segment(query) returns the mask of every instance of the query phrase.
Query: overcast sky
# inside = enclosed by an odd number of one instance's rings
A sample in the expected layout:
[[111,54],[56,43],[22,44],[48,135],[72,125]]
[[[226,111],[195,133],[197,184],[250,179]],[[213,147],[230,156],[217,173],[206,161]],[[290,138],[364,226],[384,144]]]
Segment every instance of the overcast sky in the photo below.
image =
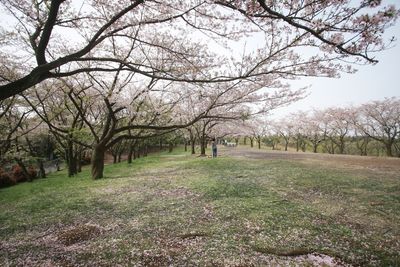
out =
[[[307,78],[293,82],[293,88],[311,85],[309,91],[310,95],[304,99],[290,105],[290,106],[281,108],[273,112],[275,117],[283,117],[288,114],[300,110],[306,111],[313,108],[342,107],[352,104],[356,105],[362,103],[372,100],[380,100],[389,97],[395,96],[400,97],[400,20],[398,20],[396,25],[387,31],[386,38],[389,39],[393,36],[397,39],[395,47],[376,54],[376,58],[380,62],[375,65],[359,66],[356,74],[342,74],[342,77],[338,79],[320,78]],[[382,3],[395,4],[398,9],[400,5],[400,0],[387,0]]]

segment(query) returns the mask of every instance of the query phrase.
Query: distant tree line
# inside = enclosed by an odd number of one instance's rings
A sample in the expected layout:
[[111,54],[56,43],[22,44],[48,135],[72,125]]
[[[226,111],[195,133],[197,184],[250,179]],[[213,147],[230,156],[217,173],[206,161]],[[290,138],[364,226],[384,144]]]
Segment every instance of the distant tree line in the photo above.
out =
[[339,108],[329,108],[321,110],[315,110],[308,112],[300,112],[292,114],[287,117],[275,121],[253,122],[247,126],[247,130],[243,133],[238,133],[237,136],[241,136],[241,143],[253,145],[253,141],[257,140],[258,143],[275,149],[316,152],[335,154],[352,154],[365,156],[369,155],[395,157],[400,157],[400,98],[393,97],[378,101],[371,101],[362,105]]

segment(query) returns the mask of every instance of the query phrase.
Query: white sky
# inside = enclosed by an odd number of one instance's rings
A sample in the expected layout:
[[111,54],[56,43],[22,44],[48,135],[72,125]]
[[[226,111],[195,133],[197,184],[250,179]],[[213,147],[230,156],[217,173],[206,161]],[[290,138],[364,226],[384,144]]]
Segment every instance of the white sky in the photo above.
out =
[[[397,39],[394,47],[376,54],[376,58],[380,61],[377,65],[356,66],[358,72],[354,74],[342,74],[342,77],[338,79],[326,78],[305,78],[301,80],[293,82],[293,88],[311,85],[309,91],[309,96],[304,99],[290,105],[290,106],[281,108],[273,112],[273,118],[279,118],[300,110],[304,111],[313,109],[314,108],[321,109],[329,107],[343,107],[352,104],[356,105],[367,102],[371,100],[381,100],[387,97],[395,96],[400,97],[400,20],[398,20],[395,26],[389,29],[385,35],[388,40],[393,36]],[[398,9],[400,5],[400,0],[384,0],[382,4],[395,4]]]

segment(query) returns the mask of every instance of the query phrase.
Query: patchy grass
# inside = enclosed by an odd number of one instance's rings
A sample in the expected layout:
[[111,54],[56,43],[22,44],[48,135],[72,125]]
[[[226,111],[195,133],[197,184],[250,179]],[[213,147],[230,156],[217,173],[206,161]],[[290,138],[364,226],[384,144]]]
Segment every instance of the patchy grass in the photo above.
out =
[[361,172],[357,169],[335,167],[323,164],[314,158],[312,162],[303,162],[290,159],[251,159],[226,156],[215,159],[194,157],[180,152],[172,154],[165,153],[136,160],[131,166],[125,163],[106,166],[105,179],[92,182],[86,169],[75,178],[69,178],[62,172],[51,175],[47,178],[0,190],[0,266],[17,265],[106,266],[115,265],[152,266],[240,266],[287,265],[318,266],[325,265],[400,266],[400,176],[395,172]]

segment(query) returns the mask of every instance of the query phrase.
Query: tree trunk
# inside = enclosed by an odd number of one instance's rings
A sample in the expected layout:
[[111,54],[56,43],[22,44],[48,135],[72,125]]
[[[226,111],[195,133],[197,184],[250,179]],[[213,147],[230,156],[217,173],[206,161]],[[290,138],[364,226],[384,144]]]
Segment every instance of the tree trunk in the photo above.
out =
[[77,158],[77,173],[83,172],[82,171],[82,151],[79,151]]
[[128,164],[131,164],[132,162],[133,153],[134,153],[133,147],[134,146],[130,145],[128,155],[128,160],[127,158]]
[[386,155],[389,157],[393,157],[392,149],[393,145],[393,143],[391,142],[387,142],[386,144],[385,142]]
[[305,141],[302,141],[301,146],[301,148],[302,152],[306,152],[306,147],[307,145]]
[[195,154],[195,139],[194,139],[192,140],[191,140],[190,144],[191,142],[191,154]]
[[75,155],[74,154],[73,144],[72,141],[68,141],[68,144],[66,154],[66,159],[68,167],[68,177],[71,177],[77,174],[77,160]]
[[200,141],[201,149],[200,157],[201,156],[206,156],[206,139],[204,134],[203,134]]
[[91,171],[92,179],[94,179],[94,180],[103,178],[104,165],[105,151],[106,150],[104,146],[100,145],[96,145],[93,149],[92,157],[91,162]]
[[71,177],[77,174],[77,163],[76,158],[72,153],[68,153],[68,157],[67,161],[68,167],[68,177]]
[[187,142],[185,139],[184,144],[184,151],[187,152]]
[[30,182],[34,181],[33,180],[33,178],[27,170],[25,165],[21,159],[19,158],[14,158],[17,163],[20,167],[23,174],[27,179]]
[[44,167],[43,162],[41,159],[37,159],[37,163],[39,171],[38,173],[38,177],[41,178],[46,178],[46,175]]
[[245,135],[244,140],[244,145],[247,145],[247,137]]
[[261,137],[257,139],[258,145],[258,149],[261,149]]
[[313,144],[313,153],[317,153],[317,150],[318,144]]
[[252,149],[254,145],[253,138],[250,138],[250,145]]
[[121,150],[118,154],[118,159],[117,160],[119,164],[121,162],[123,150]]
[[169,144],[168,151],[170,154],[173,150],[173,144],[174,143],[170,142],[169,142],[168,146]]

